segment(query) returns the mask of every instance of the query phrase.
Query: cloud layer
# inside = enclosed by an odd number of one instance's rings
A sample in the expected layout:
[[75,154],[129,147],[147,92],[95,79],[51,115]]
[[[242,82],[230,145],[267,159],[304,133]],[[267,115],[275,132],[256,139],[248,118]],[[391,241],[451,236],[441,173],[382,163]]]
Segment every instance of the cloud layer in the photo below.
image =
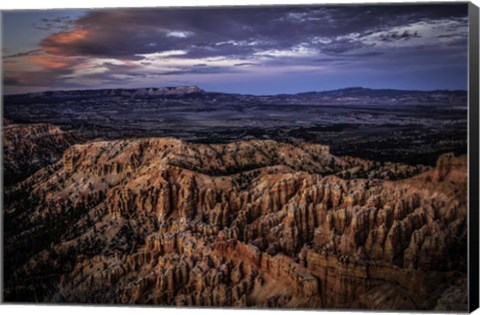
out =
[[[341,75],[350,72],[356,77],[365,77],[365,86],[369,85],[369,77],[380,77],[389,72],[406,77],[422,70],[434,79],[440,70],[451,71],[460,81],[461,73],[465,71],[464,82],[457,81],[456,85],[466,84],[467,37],[468,31],[467,4],[453,5],[437,5],[270,7],[174,9],[122,9],[89,11],[80,18],[72,19],[67,16],[55,19],[39,18],[23,30],[11,30],[21,33],[31,27],[47,29],[49,34],[39,42],[36,48],[4,56],[4,83],[7,91],[25,91],[45,88],[59,89],[124,86],[154,86],[187,82],[228,91],[231,84],[270,78],[301,79],[311,75],[319,81],[317,90],[322,89],[321,82],[327,78],[339,80]],[[282,85],[279,80],[278,89],[281,93]],[[8,24],[4,29],[9,33]],[[3,44],[8,48],[9,42]]]

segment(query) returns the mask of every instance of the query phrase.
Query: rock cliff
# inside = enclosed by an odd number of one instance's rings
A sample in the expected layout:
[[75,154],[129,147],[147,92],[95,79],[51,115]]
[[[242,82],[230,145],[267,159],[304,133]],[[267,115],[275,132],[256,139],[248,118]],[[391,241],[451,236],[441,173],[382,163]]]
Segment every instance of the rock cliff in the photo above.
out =
[[104,303],[255,307],[321,308],[432,309],[440,302],[444,305],[453,281],[462,281],[466,272],[467,205],[466,200],[466,157],[448,154],[440,157],[435,168],[369,161],[331,155],[327,146],[304,143],[284,143],[254,140],[222,144],[191,144],[172,138],[148,138],[116,141],[101,141],[69,146],[58,161],[43,168],[6,191],[5,233],[6,281],[6,301],[38,301],[80,303]]

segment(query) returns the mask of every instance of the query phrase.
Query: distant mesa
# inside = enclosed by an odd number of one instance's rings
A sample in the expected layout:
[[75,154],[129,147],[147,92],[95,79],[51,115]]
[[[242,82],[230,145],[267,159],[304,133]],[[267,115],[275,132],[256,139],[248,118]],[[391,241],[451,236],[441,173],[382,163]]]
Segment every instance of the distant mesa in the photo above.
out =
[[138,98],[160,97],[167,99],[171,98],[175,99],[184,97],[190,99],[207,103],[214,100],[223,104],[252,104],[260,103],[270,105],[295,105],[299,104],[320,105],[434,105],[467,106],[467,92],[462,90],[434,90],[430,91],[383,89],[375,89],[356,87],[325,91],[313,91],[294,94],[260,95],[237,94],[217,92],[208,92],[196,86],[171,86],[171,87],[120,89],[81,90],[59,91],[52,91],[19,95],[8,95],[6,100],[24,100],[53,98],[64,99],[117,97]]
[[127,89],[109,89],[87,90],[50,91],[24,94],[22,95],[15,95],[18,96],[32,98],[60,98],[83,97],[97,97],[120,96],[124,97],[147,96],[180,96],[187,95],[204,94],[205,91],[196,86],[178,86],[174,87],[149,88]]
[[180,95],[193,94],[197,93],[201,94],[205,93],[205,91],[196,86],[178,86],[176,87],[151,88],[138,89],[136,93],[134,94],[141,95]]

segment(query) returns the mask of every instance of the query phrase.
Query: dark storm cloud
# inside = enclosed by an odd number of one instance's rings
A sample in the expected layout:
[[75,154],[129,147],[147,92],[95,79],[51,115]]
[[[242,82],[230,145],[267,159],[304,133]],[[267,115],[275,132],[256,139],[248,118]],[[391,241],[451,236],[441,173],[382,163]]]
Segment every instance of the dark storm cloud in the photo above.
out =
[[332,42],[327,45],[322,45],[321,50],[323,52],[327,54],[337,55],[358,49],[364,48],[365,46],[362,42],[358,41],[348,40],[339,40],[334,39]]
[[418,32],[414,32],[412,33],[408,31],[405,31],[401,33],[399,32],[391,32],[385,35],[381,35],[379,40],[386,41],[405,40],[406,40],[417,37],[417,38],[422,37],[418,35]]
[[[9,66],[7,85],[40,86],[46,82],[61,87],[81,86],[83,84],[128,83],[134,80],[168,77],[177,80],[176,76],[209,78],[232,73],[249,73],[253,78],[256,74],[295,73],[299,75],[317,73],[323,69],[332,73],[357,73],[358,78],[366,71],[409,71],[413,73],[420,67],[427,70],[440,65],[456,65],[458,74],[466,59],[468,13],[466,4],[408,5],[322,6],[303,6],[177,9],[115,9],[93,10],[73,20],[70,16],[37,19],[36,28],[49,31],[49,35],[40,41],[39,48],[6,56],[20,62],[3,64]],[[24,71],[28,63],[36,70]]]
[[[304,7],[277,8],[271,7],[226,9],[222,8],[204,9],[141,9],[93,11],[75,21],[75,30],[53,34],[42,41],[41,45],[47,51],[58,54],[137,59],[136,55],[172,50],[188,50],[188,57],[229,56],[246,56],[262,50],[277,49],[287,49],[295,45],[312,43],[315,38],[322,37],[332,40],[327,44],[317,43],[317,49],[334,54],[361,48],[361,42],[337,38],[353,33],[364,35],[385,29],[420,21],[429,21],[447,18],[465,17],[467,13],[467,6],[462,4],[443,6],[404,5],[388,6]],[[381,40],[405,39],[422,34],[405,32],[386,34]]]
[[232,66],[234,66],[238,67],[247,66],[253,66],[258,64],[254,63],[246,62],[244,63],[237,63]]
[[5,59],[6,59],[22,57],[34,55],[41,53],[41,50],[39,49],[34,49],[36,50],[25,51],[27,52],[22,52],[14,54],[6,55],[2,57]]
[[368,52],[354,53],[351,53],[347,55],[340,55],[340,57],[345,58],[356,58],[356,59],[368,57],[377,57],[385,54],[384,52],[372,51]]
[[49,18],[42,18],[40,22],[41,23],[34,23],[32,24],[33,28],[41,30],[50,31],[65,31],[71,28],[74,24],[74,19],[73,19],[68,16],[63,16],[65,17]]

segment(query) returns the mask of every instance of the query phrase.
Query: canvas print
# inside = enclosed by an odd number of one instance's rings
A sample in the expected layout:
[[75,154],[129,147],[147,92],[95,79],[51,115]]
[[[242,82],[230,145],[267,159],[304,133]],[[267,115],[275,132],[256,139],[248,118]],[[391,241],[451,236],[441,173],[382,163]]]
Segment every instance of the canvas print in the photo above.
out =
[[469,7],[467,3],[441,4],[411,4],[146,8],[2,11],[3,113],[3,295],[5,302],[261,308],[467,311],[468,304],[467,281],[467,116]]

